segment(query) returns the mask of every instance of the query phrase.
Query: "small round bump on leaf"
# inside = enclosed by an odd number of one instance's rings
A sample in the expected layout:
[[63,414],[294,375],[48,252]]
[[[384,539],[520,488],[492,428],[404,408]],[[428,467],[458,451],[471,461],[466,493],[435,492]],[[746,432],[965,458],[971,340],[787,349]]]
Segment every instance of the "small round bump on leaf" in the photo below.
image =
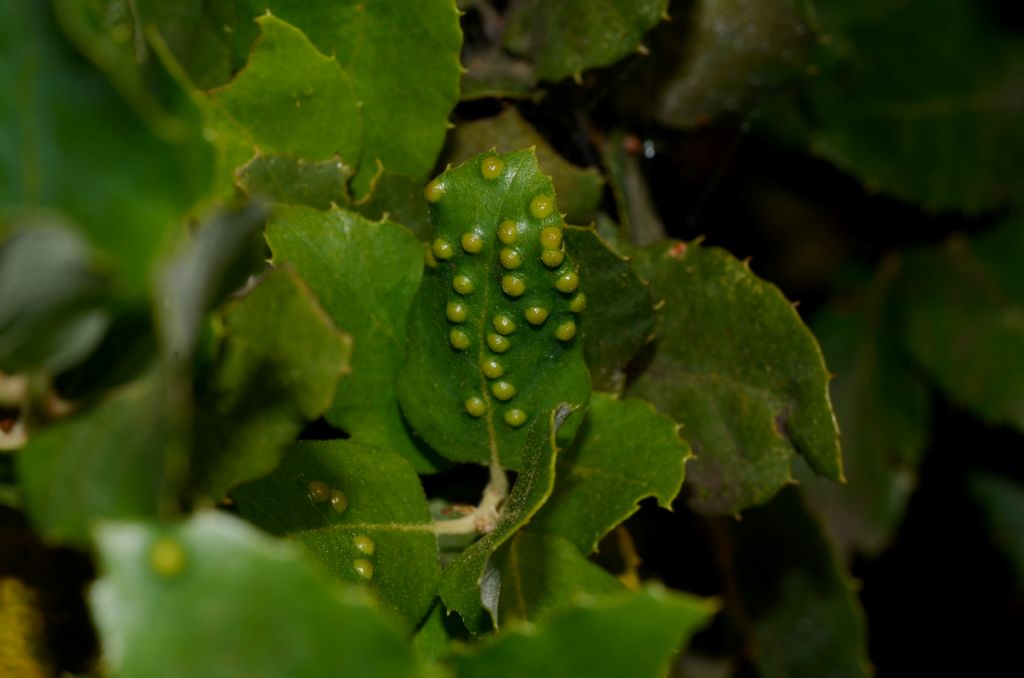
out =
[[562,264],[565,257],[565,252],[559,249],[553,250],[543,250],[541,254],[541,259],[545,266],[549,268],[555,268]]
[[475,254],[481,251],[484,243],[482,236],[472,230],[463,234],[460,239],[461,246],[464,251],[471,254]]
[[470,337],[466,332],[458,328],[454,328],[450,331],[450,335],[449,337],[452,348],[459,350],[466,350],[470,345]]
[[492,394],[498,399],[505,402],[515,396],[516,390],[514,386],[507,381],[502,380],[502,381],[493,382],[491,385]]
[[503,248],[499,254],[499,259],[502,266],[507,269],[513,270],[518,268],[522,262],[522,257],[517,250],[510,248]]
[[358,535],[353,538],[353,542],[357,550],[366,555],[373,556],[375,551],[375,543],[370,537],[363,535]]
[[570,302],[569,307],[570,312],[580,314],[586,308],[587,302],[586,296],[583,292],[579,292]]
[[364,559],[357,559],[353,561],[353,567],[356,573],[361,577],[368,580],[372,578],[374,569],[371,561]]
[[154,542],[150,549],[149,556],[150,565],[154,572],[163,577],[173,577],[179,575],[184,570],[186,559],[183,547],[176,541],[169,537],[162,537]]
[[559,276],[554,286],[560,291],[564,293],[570,293],[576,290],[579,285],[579,275],[573,271],[567,271]]
[[475,286],[472,280],[469,276],[460,274],[455,276],[453,279],[452,284],[454,290],[461,295],[469,295],[475,290]]
[[473,396],[464,400],[464,406],[466,411],[470,416],[477,417],[481,417],[486,411],[486,405],[483,399],[477,396]]
[[348,506],[348,501],[346,495],[340,490],[335,489],[331,491],[330,503],[334,511],[338,513],[344,512]]
[[538,326],[544,323],[549,315],[549,311],[547,308],[540,306],[531,306],[524,311],[524,316],[531,325]]
[[501,285],[504,292],[510,296],[515,297],[519,297],[525,292],[526,288],[525,282],[519,277],[510,275],[506,275],[502,277]]
[[515,223],[510,220],[506,220],[498,227],[497,232],[498,237],[501,242],[507,245],[511,245],[515,243],[518,238],[518,229]]
[[533,216],[538,219],[543,219],[550,215],[554,208],[554,199],[550,196],[542,194],[535,196],[531,201],[529,210]]
[[489,348],[496,353],[502,353],[506,351],[511,347],[511,343],[509,339],[496,333],[489,333],[486,340]]
[[494,317],[492,323],[495,331],[502,335],[512,334],[516,329],[516,325],[514,321],[510,316],[503,314],[499,314]]
[[576,333],[576,325],[575,321],[571,319],[567,319],[558,326],[555,331],[555,335],[560,341],[567,342],[574,338]]
[[429,268],[434,269],[438,268],[438,263],[431,250],[427,248],[424,254],[425,263]]
[[490,379],[496,379],[504,374],[504,370],[499,361],[493,358],[485,359],[481,364],[481,370],[486,377]]
[[435,257],[440,260],[450,260],[454,254],[454,249],[450,243],[444,239],[438,238],[432,243],[432,251]]
[[460,323],[464,322],[468,316],[468,309],[464,303],[457,301],[448,301],[446,308],[446,316],[450,322]]
[[440,201],[444,194],[445,188],[444,184],[439,177],[428,183],[424,190],[424,198],[430,203],[436,203]]
[[540,239],[541,245],[544,250],[558,250],[562,243],[563,237],[562,230],[556,226],[550,226],[542,229],[540,233]]
[[509,409],[504,415],[504,419],[507,424],[512,427],[517,428],[521,426],[526,422],[527,416],[523,410],[515,408],[513,409]]
[[481,164],[481,173],[484,179],[489,180],[493,180],[500,176],[504,169],[504,163],[500,158],[492,156],[484,158]]
[[310,499],[316,502],[321,503],[327,501],[330,496],[330,489],[327,484],[321,481],[311,481],[308,485],[308,490]]

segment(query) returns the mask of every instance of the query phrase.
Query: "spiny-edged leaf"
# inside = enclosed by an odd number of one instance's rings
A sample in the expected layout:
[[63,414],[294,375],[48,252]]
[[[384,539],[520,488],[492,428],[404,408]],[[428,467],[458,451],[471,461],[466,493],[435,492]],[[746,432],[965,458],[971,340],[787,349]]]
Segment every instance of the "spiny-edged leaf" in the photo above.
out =
[[290,447],[273,473],[232,493],[243,516],[268,531],[297,541],[335,579],[369,586],[385,607],[394,610],[411,629],[425,616],[435,597],[439,573],[438,551],[426,499],[416,473],[405,459],[386,450],[348,441],[302,441]]
[[291,205],[304,205],[323,210],[329,209],[333,205],[346,206],[351,202],[348,193],[347,184],[353,173],[353,169],[338,158],[320,161],[311,161],[292,155],[257,155],[236,171],[236,185],[248,195],[261,197],[273,203]]
[[449,141],[449,160],[454,163],[460,163],[475,155],[493,148],[499,152],[506,152],[521,148],[534,146],[541,170],[550,175],[558,198],[558,207],[565,213],[564,218],[571,223],[587,223],[593,220],[602,196],[604,181],[595,168],[579,168],[561,157],[542,135],[527,122],[514,107],[509,107],[496,116],[463,123],[457,126]]
[[418,655],[423,659],[429,662],[435,662],[450,653],[453,639],[459,637],[465,637],[466,633],[457,615],[447,615],[443,601],[437,598],[427,615],[422,621],[416,631],[412,641]]
[[491,561],[492,554],[530,520],[549,496],[554,485],[557,431],[571,411],[565,404],[541,413],[530,428],[522,455],[522,466],[509,497],[502,508],[500,518],[495,528],[470,546],[443,570],[439,594],[448,609],[459,613],[468,629],[474,633],[482,633],[498,625],[498,612],[502,591],[501,573]]
[[719,248],[704,248],[697,243],[663,242],[636,255],[641,274],[651,281],[655,297],[665,302],[659,312],[658,340],[649,362],[626,393],[645,398],[681,424],[697,457],[688,467],[691,506],[705,514],[729,514],[766,501],[791,479],[790,468],[796,454],[801,454],[816,473],[838,481],[842,476],[837,430],[828,395],[828,375],[818,345],[794,309],[777,288],[757,278],[746,265]]
[[336,329],[297,274],[286,268],[272,271],[242,297],[231,302],[219,317],[223,338],[207,389],[197,408],[197,439],[193,454],[192,472],[195,488],[213,499],[220,499],[231,487],[267,474],[275,468],[285,446],[297,436],[305,422],[320,416],[331,405],[339,377],[348,370],[352,339]]
[[555,488],[551,497],[530,524],[531,531],[563,537],[574,544],[584,554],[590,554],[604,535],[635,512],[641,499],[654,495],[662,507],[669,508],[681,488],[690,451],[686,443],[680,439],[675,422],[657,413],[649,403],[639,400],[618,400],[611,395],[595,393],[583,423],[572,445],[559,455]]
[[1024,587],[1024,486],[1009,479],[988,473],[975,471],[970,476],[968,482],[971,495],[985,512],[992,540],[1006,555],[1015,572],[1020,587]]
[[230,83],[209,93],[211,102],[229,115],[235,128],[222,130],[220,134],[240,134],[244,141],[264,153],[293,153],[311,160],[323,160],[337,156],[349,162],[355,162],[360,156],[363,140],[363,120],[358,97],[349,76],[335,57],[321,54],[300,29],[274,16],[267,14],[257,19],[262,34],[255,44],[246,68]]
[[594,229],[569,226],[565,229],[566,249],[578,264],[581,278],[586,281],[585,289],[589,300],[586,328],[584,335],[584,355],[596,389],[612,392],[620,392],[624,386],[626,365],[651,338],[657,318],[649,285],[640,279],[628,261],[611,250]]
[[395,384],[405,357],[406,316],[422,274],[423,249],[407,230],[389,221],[373,222],[345,210],[335,209],[324,212],[304,207],[282,207],[276,211],[265,233],[276,265],[289,263],[298,270],[336,326],[353,337],[352,372],[344,388],[339,389],[327,417],[331,423],[344,429],[355,439],[398,453],[410,460],[418,471],[429,472],[440,468],[445,462],[420,446],[411,437],[399,409]]
[[[387,2],[366,2],[362,0],[343,0],[336,2],[308,2],[304,0],[241,0],[238,13],[253,16],[267,10],[303,31],[321,53],[335,55],[340,66],[350,77],[364,117],[363,151],[354,182],[354,194],[362,197],[376,172],[378,159],[389,171],[423,179],[434,165],[445,139],[448,116],[458,99],[462,37],[456,9],[451,0],[394,0]],[[343,155],[350,163],[357,160]]]
[[610,65],[639,48],[645,32],[667,16],[668,0],[567,0],[556,2],[541,0],[523,0],[512,7],[503,44],[513,53],[529,57],[533,63],[536,77],[543,80],[555,82],[594,67]]
[[803,107],[810,121],[812,150],[860,178],[871,188],[939,210],[985,211],[1017,200],[1024,189],[1024,103],[1019,95],[1024,75],[1024,47],[1010,26],[998,24],[996,13],[977,0],[957,0],[849,2],[845,0],[820,0],[815,3],[821,28],[831,37],[820,58],[823,74],[806,82]]
[[819,527],[807,512],[796,488],[786,488],[767,506],[751,509],[743,514],[743,519],[732,523],[734,564],[744,618],[752,625],[756,649],[754,660],[761,674],[767,678],[790,676],[871,676],[867,656],[865,620],[848,575],[837,561]]
[[963,237],[954,237],[941,246],[909,255],[906,260],[900,285],[905,318],[906,342],[913,356],[949,397],[990,421],[1005,423],[1024,430],[1024,310],[1024,276],[1020,264],[1024,255],[1024,220],[1007,221],[995,229],[970,241]]
[[174,527],[140,523],[108,523],[99,530],[97,538],[102,576],[92,587],[90,601],[104,653],[105,668],[117,675],[145,677],[199,675],[238,676],[270,675],[407,677],[416,674],[415,660],[400,629],[355,590],[339,588],[325,580],[289,548],[225,513],[202,513]]
[[431,231],[431,224],[426,202],[423,199],[423,181],[416,177],[391,171],[384,167],[373,179],[367,194],[352,204],[350,208],[371,219],[381,219],[390,218],[407,227],[420,240],[425,241],[429,239]]
[[417,433],[442,455],[458,461],[500,461],[506,468],[518,468],[531,423],[543,418],[543,412],[562,401],[584,406],[590,393],[590,378],[584,362],[577,321],[584,302],[574,261],[563,252],[563,223],[557,210],[551,181],[540,172],[532,149],[507,154],[485,153],[437,177],[426,189],[435,231],[431,247],[432,265],[427,270],[409,316],[409,356],[398,385],[402,410]]
[[916,479],[915,471],[925,448],[929,425],[929,395],[901,351],[898,309],[892,297],[892,287],[900,265],[893,260],[885,262],[877,277],[857,299],[839,302],[820,313],[811,325],[830,366],[838,374],[831,384],[832,397],[843,438],[843,454],[847,484],[842,486],[814,477],[809,471],[797,474],[810,506],[823,516],[834,542],[847,557],[857,550],[869,556],[879,553],[889,542],[899,526]]
[[57,373],[79,362],[98,344],[109,323],[109,315],[103,303],[109,292],[109,278],[98,263],[85,240],[70,226],[58,220],[27,219],[17,224],[10,235],[0,243],[0,343],[0,371],[12,373],[40,370]]
[[159,138],[122,99],[104,75],[81,58],[60,38],[47,2],[13,3],[5,3],[0,11],[0,85],[9,95],[0,98],[0,209],[6,211],[14,207],[58,208],[75,221],[95,248],[111,254],[121,291],[128,296],[142,298],[148,282],[149,269],[166,237],[209,186],[211,173],[209,150],[196,131],[171,141]]
[[26,511],[38,531],[48,539],[82,544],[87,543],[91,526],[99,519],[147,517],[156,515],[167,495],[167,469],[174,431],[165,402],[165,381],[155,368],[146,375],[108,395],[96,406],[34,433],[16,458]]
[[[790,0],[697,0],[685,16],[677,16],[652,36],[652,59],[641,68],[656,76],[657,96],[653,114],[662,123],[670,126],[691,127],[704,124],[721,114],[744,111],[760,97],[770,93],[798,73],[808,58],[813,36],[807,21],[807,6]],[[631,99],[650,106],[649,96]],[[652,84],[647,78],[630,78],[637,83]]]
[[652,587],[643,592],[624,592],[581,600],[578,606],[566,610],[542,623],[504,632],[477,644],[466,647],[452,659],[457,678],[513,678],[525,675],[541,675],[553,678],[575,678],[579,676],[627,676],[640,678],[666,675],[671,658],[715,613],[718,605],[711,601]]
[[554,536],[534,534],[532,521],[528,529],[518,532],[492,556],[492,561],[501,576],[501,595],[498,602],[499,619],[503,626],[512,622],[539,622],[573,605],[580,597],[618,592],[624,587],[617,579],[599,566],[587,560],[577,547],[567,540]]

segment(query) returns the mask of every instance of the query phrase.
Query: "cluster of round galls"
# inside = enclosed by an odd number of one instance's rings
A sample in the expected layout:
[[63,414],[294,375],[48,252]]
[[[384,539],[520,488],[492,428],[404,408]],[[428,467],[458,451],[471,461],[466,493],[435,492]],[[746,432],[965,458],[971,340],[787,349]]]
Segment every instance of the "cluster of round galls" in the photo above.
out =
[[[579,276],[569,265],[563,266],[566,260],[562,230],[559,226],[547,226],[540,230],[540,260],[543,265],[557,274],[553,287],[565,295],[572,295],[567,308],[573,315],[582,312],[587,304],[585,294],[578,292]],[[509,336],[516,331],[516,319],[506,313],[499,313],[491,319],[493,330],[486,333],[486,345],[494,355],[484,359],[479,369],[490,382],[491,396],[502,402],[509,402],[516,394],[516,387],[503,378],[504,369],[497,357],[513,347]],[[500,285],[505,295],[512,299],[521,298],[527,291],[527,280],[516,271],[525,263],[519,228],[513,220],[504,220],[497,226],[496,235],[501,247],[497,254],[497,261],[506,272],[501,276]],[[470,336],[460,325],[468,319],[468,307],[463,299],[477,291],[472,277],[456,271],[452,279],[452,288],[458,296],[448,302],[445,311],[447,319],[454,324],[449,333],[449,345],[456,351],[468,350],[472,343]],[[443,238],[435,239],[428,252],[428,262],[447,261],[454,259],[457,246],[467,255],[477,255],[485,246],[484,234],[478,229],[472,229],[460,235],[457,245]],[[531,199],[528,210],[535,219],[542,220],[550,216],[556,207],[551,195],[539,194]],[[480,173],[485,180],[493,181],[503,174],[505,168],[503,159],[489,155],[480,162]],[[542,305],[531,305],[523,310],[523,317],[531,326],[540,327],[548,320],[551,310]],[[567,316],[555,328],[553,334],[561,342],[571,342],[576,336],[576,320]],[[465,411],[472,417],[483,417],[488,409],[486,401],[477,394],[464,400]],[[426,187],[424,194],[429,203],[437,203],[443,198],[445,190],[443,178],[437,178]],[[517,408],[509,408],[503,415],[505,423],[514,428],[522,426],[527,420],[526,412]]]
[[[339,489],[331,488],[325,483],[315,479],[308,484],[308,495],[311,501],[318,504],[328,503],[336,513],[342,513],[348,508],[348,501],[346,495]],[[374,569],[373,563],[370,559],[375,553],[375,543],[370,537],[363,535],[355,535],[353,539],[353,545],[358,552],[368,557],[354,559],[352,565],[355,572],[362,578],[368,580],[372,578]]]

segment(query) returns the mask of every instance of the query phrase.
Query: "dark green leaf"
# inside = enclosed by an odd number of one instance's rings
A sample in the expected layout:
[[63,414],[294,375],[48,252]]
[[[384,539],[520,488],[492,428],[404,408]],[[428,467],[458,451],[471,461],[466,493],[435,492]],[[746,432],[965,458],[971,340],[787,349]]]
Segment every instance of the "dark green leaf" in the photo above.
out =
[[595,393],[583,424],[572,445],[558,457],[555,489],[551,498],[531,522],[529,530],[562,537],[573,543],[584,555],[594,551],[600,538],[635,512],[641,499],[654,495],[662,507],[669,508],[681,487],[690,450],[677,433],[678,426],[671,420],[657,413],[649,403],[638,400],[618,400],[606,394]]
[[275,542],[236,519],[221,513],[204,513],[174,528],[135,523],[110,523],[97,534],[103,576],[93,585],[90,600],[102,644],[106,668],[117,675],[143,677],[201,675],[234,676],[374,676],[401,678],[418,674],[412,653],[399,628],[354,590],[336,588],[317,574],[284,545]]
[[407,230],[392,222],[372,222],[340,208],[322,212],[302,206],[278,209],[266,232],[275,265],[293,264],[337,326],[353,337],[352,372],[344,388],[338,390],[327,420],[347,431],[355,439],[404,455],[422,473],[440,468],[444,462],[417,444],[410,435],[399,410],[395,383],[405,358],[406,316],[422,274],[423,248]]
[[627,676],[639,678],[666,675],[671,657],[715,612],[717,607],[713,602],[656,588],[651,588],[641,593],[627,592],[588,599],[541,624],[504,632],[479,644],[467,647],[453,659],[458,678],[518,678],[524,675],[541,675],[553,678],[576,678],[580,676]]
[[353,173],[352,168],[337,159],[321,161],[308,161],[303,158],[289,155],[258,155],[236,171],[238,187],[248,195],[261,197],[273,203],[292,205],[304,205],[323,210],[329,209],[332,205],[345,206],[350,203],[347,184]]
[[100,341],[109,324],[109,316],[103,304],[109,290],[109,281],[82,237],[70,227],[58,221],[28,220],[19,224],[6,240],[0,243],[0,343],[0,371],[11,373],[38,370],[57,373],[81,361]]
[[336,330],[301,279],[288,268],[271,272],[244,296],[231,302],[221,315],[222,342],[206,393],[198,405],[197,438],[192,467],[194,486],[207,496],[219,500],[231,487],[270,473],[277,464],[285,446],[299,434],[305,422],[320,416],[331,404],[339,377],[347,371],[352,338]]
[[585,282],[583,289],[588,296],[587,326],[584,335],[584,355],[596,389],[620,393],[624,385],[626,366],[642,347],[651,340],[656,322],[653,298],[648,284],[641,280],[626,259],[613,252],[593,229],[570,227],[565,229],[566,248],[578,263],[580,275]]
[[691,506],[705,514],[729,514],[766,501],[792,479],[790,469],[797,452],[803,456],[816,473],[838,481],[842,476],[837,430],[828,395],[828,375],[818,345],[794,309],[777,288],[757,278],[746,265],[720,249],[703,247],[696,243],[666,242],[637,255],[641,274],[651,280],[655,297],[663,300],[657,344],[648,364],[626,393],[645,398],[684,426],[683,433],[698,457],[688,467]]
[[980,504],[986,515],[992,540],[1003,550],[1015,572],[1020,587],[1024,587],[1024,486],[1002,477],[982,472],[974,472],[969,479],[969,487],[974,500]]
[[752,625],[756,650],[754,660],[762,676],[769,678],[792,676],[850,677],[871,675],[868,661],[865,622],[849,577],[838,563],[819,527],[806,511],[796,488],[786,488],[770,504],[744,512],[742,520],[732,523],[734,563],[744,614]]
[[1024,255],[1024,221],[1010,221],[970,242],[962,236],[952,238],[941,246],[907,256],[901,283],[908,345],[913,356],[949,397],[990,421],[1006,423],[1024,431],[1024,312],[1024,279],[1020,264]]
[[541,413],[529,430],[522,456],[522,468],[510,494],[502,509],[499,521],[494,529],[475,542],[447,566],[442,573],[440,589],[441,597],[448,609],[459,613],[469,630],[474,633],[482,633],[498,625],[498,610],[502,593],[501,573],[491,561],[492,554],[530,520],[550,495],[554,484],[556,448],[555,437],[558,429],[571,410],[565,405]]
[[538,0],[524,0],[514,4],[510,14],[504,44],[512,53],[528,57],[533,62],[536,78],[555,82],[570,76],[579,76],[585,69],[610,65],[639,48],[646,31],[667,16],[668,0],[564,0],[557,2]]
[[[221,0],[217,2],[202,0],[177,0],[171,3],[160,0],[116,0],[112,4],[127,4],[132,10],[131,21],[146,28],[150,33],[150,39],[159,38],[197,88],[208,89],[224,84],[244,63],[246,54],[236,54],[237,35],[247,35],[251,41],[255,30],[251,16],[240,17],[236,0]],[[133,47],[139,45],[143,36],[134,36]],[[247,31],[240,30],[244,21]]]
[[815,477],[809,472],[798,474],[810,506],[823,515],[830,533],[842,553],[848,556],[856,551],[875,556],[889,543],[899,525],[916,480],[916,469],[926,445],[929,421],[929,395],[901,352],[898,310],[892,299],[892,286],[900,265],[893,259],[885,263],[875,281],[857,299],[833,305],[815,318],[812,326],[831,368],[838,373],[830,389],[842,435],[847,484],[841,486]]
[[264,529],[297,541],[333,578],[370,587],[386,607],[396,612],[411,629],[424,617],[435,598],[439,574],[437,545],[426,500],[415,471],[402,457],[388,451],[348,441],[306,441],[291,446],[272,475],[239,489],[233,494],[243,515]]
[[540,172],[532,150],[499,155],[488,152],[442,174],[426,187],[434,227],[433,256],[441,260],[428,269],[409,315],[409,357],[398,384],[402,410],[417,433],[441,454],[456,461],[497,462],[508,468],[517,468],[531,422],[560,401],[584,406],[590,393],[590,381],[577,331],[577,320],[584,298],[576,291],[580,283],[573,260],[562,251],[563,223],[555,207],[552,182]]
[[533,146],[542,171],[550,175],[558,198],[558,208],[564,212],[564,219],[570,223],[584,224],[593,221],[602,196],[604,181],[595,168],[580,168],[563,159],[540,133],[525,120],[513,106],[494,117],[466,122],[457,126],[449,141],[448,159],[454,163],[460,163],[478,154],[494,148],[500,153]]

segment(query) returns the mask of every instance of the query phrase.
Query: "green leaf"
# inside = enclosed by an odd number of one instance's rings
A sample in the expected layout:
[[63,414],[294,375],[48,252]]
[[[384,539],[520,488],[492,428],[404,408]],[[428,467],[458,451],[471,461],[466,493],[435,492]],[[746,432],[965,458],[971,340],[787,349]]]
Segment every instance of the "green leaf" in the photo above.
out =
[[639,500],[651,496],[656,497],[660,506],[669,509],[683,482],[686,462],[690,455],[689,447],[679,438],[676,425],[672,420],[657,413],[649,403],[639,400],[618,400],[606,394],[594,393],[583,424],[572,445],[560,455],[557,464],[558,473],[553,494],[530,524],[531,531],[563,537],[572,543],[585,555],[594,551],[600,539],[618,524],[637,511]]
[[416,631],[413,641],[413,645],[420,657],[425,660],[431,662],[437,661],[449,653],[452,641],[452,634],[449,627],[450,621],[458,619],[447,615],[443,604],[438,597]]
[[1005,423],[1024,431],[1024,354],[1020,349],[1024,340],[1024,280],[1019,263],[1024,255],[1024,221],[1007,221],[995,229],[970,241],[961,236],[952,238],[943,245],[907,256],[900,286],[901,301],[904,306],[906,341],[913,356],[949,397],[989,421]]
[[297,558],[291,549],[270,539],[236,519],[222,513],[203,513],[173,528],[139,523],[113,523],[102,526],[97,538],[103,575],[92,587],[90,601],[104,651],[105,668],[118,675],[146,677],[196,675],[244,676],[261,675],[297,675],[308,676],[369,675],[398,678],[417,674],[413,654],[399,629],[354,590],[335,588]]
[[165,404],[165,381],[155,369],[146,375],[110,394],[97,405],[58,423],[33,433],[17,457],[18,477],[24,492],[25,509],[36,529],[49,540],[86,544],[90,529],[98,519],[154,517],[172,496],[168,468],[175,431]]
[[983,510],[987,519],[992,541],[1004,551],[1016,575],[1019,587],[1024,587],[1024,486],[1002,477],[987,473],[975,471],[968,479],[970,494]]
[[491,561],[492,554],[505,543],[534,516],[550,495],[554,484],[556,448],[555,436],[571,409],[564,404],[542,413],[531,426],[522,454],[522,468],[510,494],[501,511],[499,520],[495,528],[470,546],[443,570],[439,594],[449,610],[458,612],[471,632],[482,633],[498,625],[498,609],[502,588],[501,573]]
[[646,31],[667,16],[668,0],[564,0],[559,2],[524,0],[512,6],[504,41],[505,47],[514,54],[528,57],[533,62],[536,78],[555,82],[570,76],[577,76],[587,69],[612,64],[639,48]]
[[236,171],[236,185],[248,195],[261,197],[273,203],[289,205],[304,205],[323,210],[329,209],[333,205],[346,206],[351,202],[348,192],[347,184],[353,173],[352,168],[337,159],[310,161],[291,155],[257,155]]
[[501,587],[498,602],[499,619],[503,626],[518,622],[540,622],[561,611],[572,606],[580,599],[587,596],[619,592],[624,588],[618,580],[599,566],[586,559],[572,543],[559,537],[532,533],[533,527],[532,521],[527,531],[519,531],[492,556],[492,562],[500,574]]
[[975,0],[935,0],[924,2],[818,0],[819,20],[830,41],[820,59],[824,74],[807,83],[804,106],[811,121],[812,150],[864,181],[867,186],[936,210],[986,211],[1017,200],[1024,189],[1024,126],[1019,124],[1024,108],[1019,93],[1024,75],[1024,50],[1017,35],[1009,28],[997,24],[991,11]]
[[666,242],[643,251],[637,258],[641,274],[651,281],[655,297],[663,300],[657,344],[648,364],[626,393],[644,398],[684,426],[684,434],[698,456],[688,467],[691,506],[704,514],[731,514],[766,501],[791,480],[790,468],[797,453],[804,457],[816,473],[838,481],[842,476],[837,430],[828,395],[829,376],[816,341],[778,289],[756,277],[747,266],[721,249],[701,247],[698,243]]
[[112,255],[121,292],[128,296],[141,297],[148,281],[149,269],[165,240],[200,196],[208,190],[211,176],[209,149],[193,129],[183,137],[165,141],[152,132],[123,100],[101,73],[76,55],[56,32],[48,2],[6,3],[0,13],[0,86],[11,95],[0,100],[0,213],[23,207],[57,208],[79,225],[93,246]]
[[409,315],[409,356],[399,382],[399,396],[404,414],[418,434],[442,455],[457,461],[497,462],[508,468],[518,469],[530,425],[547,409],[562,401],[585,406],[591,386],[576,326],[583,298],[577,290],[580,283],[573,260],[562,249],[563,223],[555,207],[552,182],[540,172],[532,150],[504,154],[486,153],[440,175],[426,189],[435,230],[432,248],[433,266],[428,268]]
[[578,263],[581,278],[586,281],[585,291],[588,295],[587,329],[584,333],[584,355],[596,389],[612,392],[621,392],[625,381],[625,369],[628,363],[652,337],[656,322],[653,297],[649,285],[638,276],[627,260],[611,250],[593,228],[569,227],[565,228],[566,248]]
[[458,678],[511,678],[526,675],[541,675],[556,678],[574,678],[578,676],[610,676],[653,677],[666,675],[671,657],[715,613],[717,605],[713,602],[652,587],[642,593],[624,592],[620,594],[590,598],[541,624],[504,632],[478,644],[467,647],[452,659]]
[[243,516],[270,532],[299,542],[310,557],[335,579],[368,586],[386,607],[397,613],[411,630],[425,615],[435,598],[439,574],[438,550],[427,502],[416,473],[406,460],[388,451],[348,441],[306,441],[291,446],[272,475],[238,489],[233,495]]
[[410,460],[418,471],[429,472],[443,467],[444,461],[418,445],[411,436],[399,410],[395,384],[405,357],[406,318],[422,273],[423,250],[407,229],[388,221],[376,223],[339,208],[323,212],[304,207],[278,208],[265,233],[276,265],[291,264],[300,273],[336,326],[353,337],[352,373],[343,389],[339,389],[327,417],[331,423],[346,430],[354,439],[398,453]]
[[81,235],[60,220],[40,218],[21,221],[0,245],[0,318],[0,371],[11,373],[40,370],[55,374],[80,362],[100,341],[109,324],[109,315],[103,304],[109,291],[109,280]]
[[462,123],[458,125],[451,136],[449,143],[448,159],[454,163],[459,163],[490,149],[505,152],[533,146],[542,171],[550,175],[557,195],[559,209],[563,211],[565,220],[570,223],[587,223],[593,220],[602,197],[604,181],[596,168],[579,168],[561,157],[542,135],[527,122],[514,107],[508,107],[497,116]]
[[752,627],[756,649],[754,659],[760,674],[766,678],[790,676],[870,676],[865,621],[848,575],[837,562],[819,527],[806,511],[796,488],[786,488],[769,505],[744,512],[742,520],[732,523],[734,564],[744,616]]
[[219,317],[223,338],[207,389],[197,408],[197,442],[193,452],[192,472],[194,485],[207,496],[218,500],[239,483],[264,476],[275,468],[284,449],[300,432],[305,422],[320,416],[331,404],[339,377],[347,371],[352,338],[336,330],[301,279],[290,269],[273,270],[243,296],[232,301]]
[[855,550],[869,556],[880,554],[896,533],[916,481],[916,469],[925,450],[929,430],[930,396],[900,348],[899,310],[893,299],[893,283],[899,271],[898,261],[888,260],[864,292],[828,307],[815,318],[812,327],[837,378],[831,384],[831,393],[843,438],[846,484],[842,486],[812,476],[809,471],[798,474],[808,504],[823,517],[840,552],[850,557]]
[[268,13],[257,19],[262,35],[254,45],[248,64],[231,83],[208,93],[211,103],[227,113],[234,125],[233,130],[220,130],[221,134],[239,133],[245,143],[267,154],[293,153],[311,160],[324,160],[337,157],[353,164],[360,156],[363,142],[363,114],[351,78],[335,57],[321,54],[300,29]]
[[[457,101],[461,71],[459,56],[462,41],[457,12],[451,0],[406,0],[370,3],[354,0],[326,3],[301,0],[246,0],[238,9],[252,17],[265,10],[302,30],[321,53],[333,55],[351,79],[356,97],[360,101],[364,122],[363,151],[354,182],[355,194],[363,196],[377,170],[378,159],[389,171],[421,179],[431,170],[444,142],[449,114]],[[355,164],[356,158],[342,155]]]

